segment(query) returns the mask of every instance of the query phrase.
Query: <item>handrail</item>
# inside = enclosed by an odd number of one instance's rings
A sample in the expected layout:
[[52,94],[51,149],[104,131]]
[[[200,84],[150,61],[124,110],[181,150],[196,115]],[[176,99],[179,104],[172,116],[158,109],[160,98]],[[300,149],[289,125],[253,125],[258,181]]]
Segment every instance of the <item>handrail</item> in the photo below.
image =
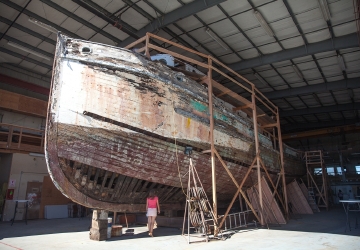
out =
[[45,131],[37,129],[16,125],[4,123],[0,123],[0,152],[29,152],[44,153],[44,145]]
[[14,127],[21,128],[29,130],[31,130],[39,132],[44,132],[44,130],[37,129],[21,126],[12,124],[4,123],[0,123],[0,129],[2,125],[3,126],[10,126]]
[[[210,68],[237,85],[248,92],[255,95],[257,100],[258,100],[271,112],[276,115],[277,113],[277,106],[273,103],[262,93],[257,89],[253,83],[230,68],[212,56],[204,54],[195,50],[186,47],[177,43],[168,40],[158,36],[151,33],[146,33],[146,35],[130,44],[125,47],[126,49],[130,49],[139,44],[145,43],[145,46],[141,48],[141,52],[145,50],[150,48],[160,52],[166,53],[183,60],[197,65],[206,69]],[[155,45],[150,43],[150,38],[152,38],[169,44],[173,46],[189,52],[198,56],[202,58],[207,61],[210,59],[212,61],[216,64],[222,67],[226,70],[250,85],[250,88],[245,86],[226,73],[215,67],[203,62],[197,60],[166,49]],[[257,96],[260,94],[261,98]]]

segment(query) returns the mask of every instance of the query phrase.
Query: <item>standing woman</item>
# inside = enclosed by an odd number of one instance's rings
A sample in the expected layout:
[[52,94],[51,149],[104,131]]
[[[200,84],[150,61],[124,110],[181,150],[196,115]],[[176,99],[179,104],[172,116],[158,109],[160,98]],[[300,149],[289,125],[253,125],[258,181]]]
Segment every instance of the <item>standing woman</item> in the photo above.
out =
[[156,217],[160,212],[160,210],[158,198],[155,194],[155,192],[154,190],[150,190],[149,195],[147,199],[146,205],[148,221],[148,225],[149,235],[152,236],[153,236],[153,230]]

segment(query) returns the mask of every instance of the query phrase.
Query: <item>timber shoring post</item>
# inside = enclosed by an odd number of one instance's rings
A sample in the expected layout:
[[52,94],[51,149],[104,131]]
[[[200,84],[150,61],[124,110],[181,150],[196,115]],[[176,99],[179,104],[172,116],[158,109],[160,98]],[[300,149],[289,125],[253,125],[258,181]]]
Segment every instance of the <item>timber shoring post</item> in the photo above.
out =
[[[258,135],[259,137],[258,130],[257,113],[256,109],[255,88],[256,87],[252,86],[252,104],[254,108],[253,109],[253,119],[254,131],[255,143],[256,153],[257,173],[259,189],[259,198],[260,210],[263,211],[262,189],[261,184],[261,176],[259,156],[259,140]],[[265,225],[263,215],[261,211],[260,216],[260,223],[263,227]]]
[[209,55],[208,60],[208,89],[209,109],[210,131],[211,152],[212,182],[212,196],[213,200],[214,222],[214,236],[217,236],[218,233],[217,222],[218,217],[217,212],[217,204],[216,183],[216,171],[215,160],[214,133],[214,128],[213,109],[213,105],[212,94],[213,96],[212,87],[212,59]]

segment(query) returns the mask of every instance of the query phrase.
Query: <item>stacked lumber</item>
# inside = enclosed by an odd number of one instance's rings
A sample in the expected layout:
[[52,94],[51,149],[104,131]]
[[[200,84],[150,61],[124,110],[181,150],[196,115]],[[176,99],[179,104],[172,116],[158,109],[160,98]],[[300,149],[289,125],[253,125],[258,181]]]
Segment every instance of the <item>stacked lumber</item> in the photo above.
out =
[[[264,176],[263,176],[261,180],[261,185],[263,201],[263,212],[264,220],[266,223],[275,224],[286,224],[286,220],[277,202],[274,198],[270,188]],[[247,194],[251,203],[255,210],[261,212],[259,201],[259,190],[258,183],[247,190]]]
[[295,180],[288,184],[287,185],[287,196],[288,202],[292,205],[288,206],[290,207],[290,211],[294,214],[313,214],[313,211],[308,202],[302,190],[296,180]]

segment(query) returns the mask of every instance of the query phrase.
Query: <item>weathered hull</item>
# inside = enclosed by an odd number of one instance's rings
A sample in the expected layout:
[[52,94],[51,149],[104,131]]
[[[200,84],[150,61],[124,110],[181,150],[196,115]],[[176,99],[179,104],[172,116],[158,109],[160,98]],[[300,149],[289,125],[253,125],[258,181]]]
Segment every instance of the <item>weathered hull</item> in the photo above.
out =
[[[163,203],[173,204],[183,201],[182,185],[186,186],[185,182],[189,159],[183,152],[184,145],[191,145],[194,149],[192,158],[206,191],[211,192],[211,170],[210,157],[200,151],[210,149],[209,124],[206,88],[159,63],[151,62],[141,56],[128,50],[76,40],[60,41],[57,48],[49,106],[46,143],[46,155],[49,171],[54,181],[65,194],[75,201],[86,206],[119,211],[128,209],[132,211],[145,209],[138,204],[143,203],[148,190],[155,187],[162,196]],[[252,121],[242,114],[233,114],[230,106],[218,99],[214,98],[214,117],[215,123],[214,138],[215,146],[236,179],[241,181],[255,156]],[[262,160],[275,178],[279,170],[279,153],[272,148],[271,140],[260,134],[260,147]],[[236,188],[219,162],[217,160],[217,189],[219,199],[227,199],[235,193]],[[295,157],[295,152],[285,151],[294,155],[285,153],[285,169],[288,174],[303,175],[302,163]],[[255,184],[255,173],[244,185],[249,186]],[[90,48],[90,52],[82,53],[83,47]]]

